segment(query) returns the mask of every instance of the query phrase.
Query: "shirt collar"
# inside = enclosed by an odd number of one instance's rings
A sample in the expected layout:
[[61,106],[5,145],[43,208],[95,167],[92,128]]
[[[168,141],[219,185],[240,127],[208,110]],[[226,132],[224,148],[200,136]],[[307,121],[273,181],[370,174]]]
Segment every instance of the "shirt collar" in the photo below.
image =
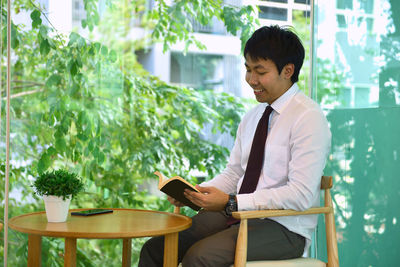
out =
[[[271,104],[271,107],[275,110],[273,111],[277,112],[279,115],[287,105],[288,104],[290,99],[299,91],[299,87],[298,87],[297,83],[294,83],[288,90]],[[269,105],[266,103],[265,103],[266,104],[265,106]]]

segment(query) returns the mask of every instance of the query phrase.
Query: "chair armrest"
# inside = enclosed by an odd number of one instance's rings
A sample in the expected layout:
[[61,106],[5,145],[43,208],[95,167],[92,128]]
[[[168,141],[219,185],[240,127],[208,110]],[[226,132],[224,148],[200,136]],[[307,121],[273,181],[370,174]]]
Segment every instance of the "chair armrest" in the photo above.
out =
[[304,211],[286,210],[262,210],[246,211],[242,211],[234,212],[233,211],[232,216],[237,219],[244,219],[263,218],[270,217],[291,216],[304,215],[319,214],[323,214],[332,212],[332,207],[315,207]]

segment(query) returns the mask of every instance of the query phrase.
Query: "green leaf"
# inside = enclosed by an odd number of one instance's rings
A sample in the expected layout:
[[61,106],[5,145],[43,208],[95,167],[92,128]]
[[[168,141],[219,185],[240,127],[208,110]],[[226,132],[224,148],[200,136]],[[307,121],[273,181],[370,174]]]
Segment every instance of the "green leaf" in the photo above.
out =
[[101,49],[101,51],[100,51],[103,56],[107,56],[108,54],[108,48],[106,46],[102,46]]
[[103,152],[99,152],[98,155],[97,161],[100,166],[104,161],[105,159],[105,154]]
[[180,137],[180,136],[179,132],[175,130],[171,130],[171,134],[174,139],[179,139]]
[[30,16],[32,20],[32,28],[38,28],[42,23],[42,19],[40,18],[41,14],[38,10],[35,9],[30,15]]
[[38,167],[38,173],[42,173],[46,171],[50,166],[51,165],[51,161],[49,155],[47,153],[43,153],[40,159],[39,158]]
[[78,92],[79,92],[80,87],[79,86],[77,83],[73,83],[70,87],[69,93],[72,97],[73,96]]
[[92,45],[91,47],[90,45],[89,51],[88,49],[88,53],[91,57],[92,56],[95,54],[95,50]]
[[41,14],[36,8],[35,10],[31,12],[30,16],[32,20],[40,18]]
[[76,58],[76,63],[79,68],[83,67],[82,66],[82,60],[80,55],[79,54]]
[[90,152],[87,146],[84,150],[84,156],[87,157],[89,156]]
[[19,35],[17,29],[17,28],[13,23],[11,26],[11,46],[14,50],[15,49],[19,46]]
[[86,46],[86,42],[84,38],[80,36],[79,37],[77,41],[79,49],[80,48],[82,48]]
[[52,146],[47,149],[47,153],[50,157],[51,156],[57,155],[57,150],[53,147]]
[[83,134],[78,134],[77,136],[80,140],[85,141],[89,140],[88,139],[88,136]]
[[101,44],[99,42],[95,42],[93,45],[93,47],[94,47],[96,52],[99,52],[101,47]]
[[70,60],[69,65],[68,63],[69,67],[70,74],[72,77],[75,76],[78,72],[78,65],[77,65],[75,60]]
[[77,41],[80,37],[80,35],[74,32],[71,32],[69,36],[69,39],[68,46],[70,46],[77,42]]
[[47,80],[45,84],[46,87],[50,88],[50,87],[59,85],[61,80],[61,76],[57,74],[52,74]]
[[111,50],[110,53],[110,60],[111,62],[115,62],[117,59],[117,54],[115,50]]
[[40,53],[44,56],[46,56],[50,51],[50,47],[49,43],[47,39],[45,39],[41,42],[40,43]]
[[42,25],[41,24],[39,31],[39,38],[48,39],[48,28],[46,26]]
[[59,137],[61,138],[57,138],[56,141],[55,146],[57,150],[62,152],[66,152],[67,146],[66,147],[66,142],[64,138],[65,137]]

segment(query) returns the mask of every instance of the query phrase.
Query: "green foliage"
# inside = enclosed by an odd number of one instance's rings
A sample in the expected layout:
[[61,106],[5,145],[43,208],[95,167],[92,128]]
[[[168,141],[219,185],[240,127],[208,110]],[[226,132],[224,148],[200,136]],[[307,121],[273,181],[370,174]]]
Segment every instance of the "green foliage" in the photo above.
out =
[[164,51],[168,50],[170,46],[178,41],[185,41],[185,47],[184,51],[186,52],[191,44],[195,44],[199,49],[205,49],[205,46],[195,39],[193,33],[194,21],[196,21],[201,25],[206,26],[211,24],[214,17],[224,22],[227,32],[233,35],[240,34],[240,38],[243,46],[253,31],[255,22],[259,22],[255,18],[254,11],[252,6],[231,6],[227,5],[221,0],[176,0],[169,4],[164,1],[157,1],[157,7],[150,12],[148,17],[150,21],[156,21],[152,36],[156,40],[163,40],[164,47]]
[[80,178],[79,178],[77,174],[61,169],[42,173],[38,176],[33,185],[37,194],[41,196],[45,195],[62,197],[64,200],[70,196],[73,198],[80,192],[84,189],[84,185]]

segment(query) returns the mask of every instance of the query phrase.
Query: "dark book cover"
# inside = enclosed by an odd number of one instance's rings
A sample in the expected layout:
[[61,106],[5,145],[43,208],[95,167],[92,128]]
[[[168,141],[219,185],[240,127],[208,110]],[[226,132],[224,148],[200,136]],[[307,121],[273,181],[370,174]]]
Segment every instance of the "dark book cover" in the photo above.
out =
[[190,186],[181,181],[177,179],[172,179],[174,180],[171,180],[163,186],[160,190],[171,197],[197,211],[201,209],[202,208],[198,206],[193,203],[184,196],[184,189],[188,189],[194,191]]

